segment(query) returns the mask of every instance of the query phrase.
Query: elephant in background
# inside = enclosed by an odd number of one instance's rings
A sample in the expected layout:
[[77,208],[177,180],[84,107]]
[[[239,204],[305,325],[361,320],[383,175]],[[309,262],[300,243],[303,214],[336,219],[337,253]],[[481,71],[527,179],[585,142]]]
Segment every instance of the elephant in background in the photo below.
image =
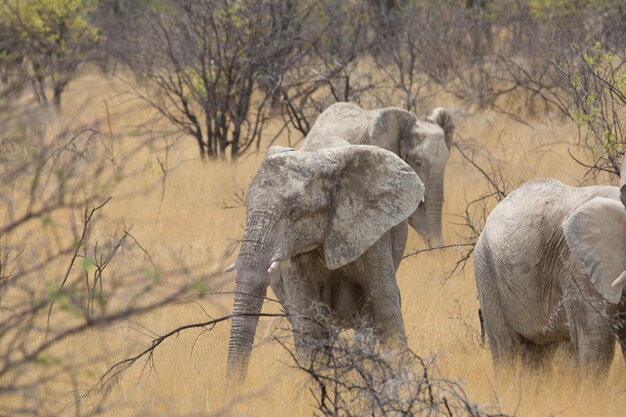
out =
[[305,139],[305,146],[327,136],[338,136],[353,144],[375,145],[390,151],[399,156],[411,166],[425,185],[424,201],[409,218],[408,222],[429,245],[441,243],[442,226],[441,225],[445,167],[453,141],[454,124],[449,114],[442,108],[435,108],[425,122],[421,121],[412,113],[399,108],[391,107],[367,111],[355,105],[347,103],[336,103],[327,108],[318,118]]
[[478,295],[490,350],[496,367],[520,355],[524,363],[535,366],[547,358],[558,342],[571,343],[583,374],[606,375],[614,354],[615,337],[621,342],[623,355],[626,360],[626,330],[622,321],[626,313],[626,299],[623,292],[626,282],[626,201],[625,170],[622,166],[622,187],[608,186],[569,187],[554,179],[539,179],[528,182],[505,198],[490,214],[474,250],[474,262]]
[[264,296],[269,284],[287,312],[293,328],[297,355],[306,358],[318,351],[328,335],[328,328],[321,324],[330,320],[342,327],[352,327],[357,317],[369,317],[375,334],[380,341],[406,343],[396,272],[406,243],[407,219],[415,210],[424,193],[424,186],[413,170],[395,154],[375,146],[353,145],[338,137],[322,137],[315,141],[310,140],[299,150],[281,147],[271,147],[252,181],[246,196],[247,220],[239,254],[233,267],[237,270],[236,285],[232,324],[228,347],[227,378],[231,383],[244,380]]

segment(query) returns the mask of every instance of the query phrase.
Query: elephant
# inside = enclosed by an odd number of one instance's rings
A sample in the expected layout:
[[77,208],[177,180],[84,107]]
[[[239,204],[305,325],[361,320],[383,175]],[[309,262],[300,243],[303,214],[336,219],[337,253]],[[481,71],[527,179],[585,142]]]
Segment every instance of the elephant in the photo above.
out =
[[474,262],[477,291],[488,343],[496,369],[519,356],[524,364],[534,370],[551,356],[558,344],[567,344],[577,360],[582,375],[606,376],[614,354],[615,337],[621,342],[622,354],[626,360],[626,332],[623,321],[626,313],[626,299],[623,292],[626,282],[626,174],[622,166],[622,186],[594,186],[572,187],[550,178],[529,181],[502,200],[491,212],[475,247]]
[[344,328],[355,328],[356,318],[367,317],[379,342],[406,345],[396,274],[407,239],[407,219],[415,210],[424,193],[424,186],[415,172],[395,154],[378,147],[366,145],[352,145],[340,138],[327,136],[308,142],[299,150],[279,146],[270,147],[253,180],[246,195],[246,224],[238,255],[233,268],[237,270],[235,296],[227,362],[227,382],[240,382],[244,380],[263,300],[269,285],[283,306],[292,325],[297,356],[310,359],[322,349],[332,324]]
[[399,108],[391,107],[367,111],[353,104],[340,102],[329,106],[318,118],[305,138],[305,145],[327,136],[338,136],[353,144],[375,145],[395,153],[411,166],[425,185],[424,201],[409,218],[408,222],[429,246],[441,243],[442,226],[441,224],[445,166],[452,146],[455,126],[452,119],[444,108],[435,108],[426,121],[420,121],[413,113]]

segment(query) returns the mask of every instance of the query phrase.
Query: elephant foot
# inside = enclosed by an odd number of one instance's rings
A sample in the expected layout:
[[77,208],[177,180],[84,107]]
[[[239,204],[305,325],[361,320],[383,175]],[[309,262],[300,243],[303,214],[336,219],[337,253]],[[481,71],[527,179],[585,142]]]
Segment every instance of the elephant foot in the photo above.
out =
[[523,367],[533,372],[539,372],[548,370],[550,362],[553,358],[556,351],[556,345],[550,343],[548,344],[539,344],[524,339],[520,344],[520,356]]

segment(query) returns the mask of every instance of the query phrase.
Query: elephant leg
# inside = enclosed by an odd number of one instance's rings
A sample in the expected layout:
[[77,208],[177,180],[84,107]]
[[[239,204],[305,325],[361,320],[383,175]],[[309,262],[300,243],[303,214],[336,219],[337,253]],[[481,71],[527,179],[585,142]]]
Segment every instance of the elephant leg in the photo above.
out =
[[495,300],[490,300],[484,303],[481,308],[484,319],[485,330],[489,347],[491,352],[494,368],[498,368],[502,366],[507,366],[514,362],[517,357],[521,347],[520,340],[518,336],[511,331],[510,327],[505,318],[503,312],[497,299]]
[[326,353],[329,342],[329,332],[328,327],[331,308],[322,301],[321,284],[323,277],[320,270],[315,267],[309,256],[301,255],[290,260],[287,274],[283,275],[282,285],[285,299],[284,306],[292,326],[296,352],[299,361],[309,363],[320,353]]
[[381,285],[375,284],[370,287],[370,294],[369,298],[372,308],[373,319],[376,324],[374,328],[375,333],[384,346],[390,346],[394,344],[407,345],[405,330],[400,303],[400,293],[395,280],[385,285]]
[[331,354],[331,332],[332,330],[306,317],[301,317],[300,319],[294,320],[292,322],[296,351],[296,355],[300,363],[305,365],[313,363],[322,362]]
[[393,248],[391,242],[391,233],[387,232],[384,236],[365,252],[363,262],[359,262],[359,281],[364,291],[366,300],[372,315],[375,335],[385,345],[399,344],[406,346],[407,342],[401,310],[401,302],[400,293],[396,280],[395,267],[393,257]]
[[497,290],[497,274],[489,255],[483,246],[479,244],[476,249],[474,263],[480,309],[480,314],[486,335],[492,357],[494,368],[498,368],[504,365],[508,365],[516,359],[520,346],[520,339],[512,330],[506,319],[505,311],[502,307],[500,297]]
[[520,355],[522,363],[525,367],[533,371],[545,370],[546,366],[553,357],[556,351],[556,347],[553,343],[543,344],[539,344],[523,338],[520,343]]
[[288,311],[292,327],[296,352],[299,361],[305,363],[309,363],[319,357],[330,353],[330,330],[323,316],[328,316],[330,313],[329,309],[318,301],[314,301],[307,305],[303,305],[296,302],[289,304]]
[[605,314],[601,306],[593,305],[591,301],[578,300],[570,303],[566,309],[568,317],[570,336],[576,352],[582,375],[593,375],[599,377],[606,377],[614,354],[615,340],[609,314]]
[[[332,309],[333,317],[342,328],[355,327],[355,320],[359,314],[365,301],[363,289],[360,284],[350,281],[340,274],[331,277],[331,282],[324,284],[323,299],[326,304],[330,305]],[[367,315],[362,315],[359,317],[370,317]]]
[[391,240],[393,256],[394,266],[396,271],[398,269],[403,257],[408,235],[408,221],[405,220],[393,228],[391,230]]

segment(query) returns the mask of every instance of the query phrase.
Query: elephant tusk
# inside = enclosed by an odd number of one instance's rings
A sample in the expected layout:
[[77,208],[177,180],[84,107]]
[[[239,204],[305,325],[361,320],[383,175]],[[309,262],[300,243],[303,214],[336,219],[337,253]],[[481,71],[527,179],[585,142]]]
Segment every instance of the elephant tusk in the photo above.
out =
[[274,260],[270,265],[267,271],[270,274],[275,271],[278,267],[280,262],[279,260]]
[[626,282],[626,270],[624,271],[623,271],[621,275],[612,283],[612,287],[616,287],[621,284],[625,282]]
[[236,267],[237,269],[236,262],[230,265],[226,268],[225,268],[223,272],[226,273],[230,272],[236,269]]

